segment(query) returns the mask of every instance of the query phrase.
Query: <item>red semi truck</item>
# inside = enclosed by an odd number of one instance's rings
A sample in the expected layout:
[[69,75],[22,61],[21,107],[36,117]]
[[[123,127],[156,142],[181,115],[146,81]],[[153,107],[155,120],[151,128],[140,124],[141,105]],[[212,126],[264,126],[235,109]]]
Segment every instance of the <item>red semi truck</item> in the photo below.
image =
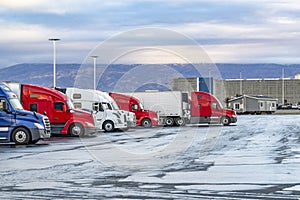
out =
[[46,87],[36,85],[28,84],[22,84],[10,82],[4,83],[13,90],[18,96],[25,110],[35,111],[36,112],[47,115],[51,124],[51,130],[52,134],[69,134],[74,136],[78,136],[94,134],[96,131],[94,117],[92,113],[74,108],[73,104],[69,98],[64,94],[54,89]]
[[228,125],[231,123],[236,123],[237,119],[235,111],[223,108],[221,104],[216,97],[208,93],[204,92],[190,92],[192,93],[177,91],[146,91],[144,92],[139,92],[123,93],[121,94],[131,95],[138,99],[142,102],[146,109],[150,109],[155,111],[159,116],[160,124],[164,124],[168,126],[172,126],[174,125],[181,126],[187,123],[190,124],[215,123],[219,123],[224,125]]
[[148,128],[148,127],[157,126],[158,124],[158,117],[157,113],[151,110],[145,110],[142,103],[139,100],[132,96],[116,93],[110,92],[109,94],[115,101],[120,108],[121,110],[125,110],[130,112],[134,112],[136,116],[136,123],[138,126],[142,126]]
[[216,97],[208,93],[204,92],[191,92],[191,103],[190,101],[191,109],[191,114],[190,123],[194,124],[197,123],[220,123],[224,125],[228,125],[231,123],[236,123],[237,119],[235,111],[223,108],[222,105]]

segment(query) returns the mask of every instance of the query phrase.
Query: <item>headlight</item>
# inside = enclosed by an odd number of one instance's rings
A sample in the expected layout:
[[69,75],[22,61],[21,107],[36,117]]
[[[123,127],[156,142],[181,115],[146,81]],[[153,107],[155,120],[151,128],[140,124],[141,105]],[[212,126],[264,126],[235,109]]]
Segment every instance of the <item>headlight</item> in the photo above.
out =
[[39,129],[44,129],[44,125],[43,127],[42,125],[38,123],[34,123],[34,126]]

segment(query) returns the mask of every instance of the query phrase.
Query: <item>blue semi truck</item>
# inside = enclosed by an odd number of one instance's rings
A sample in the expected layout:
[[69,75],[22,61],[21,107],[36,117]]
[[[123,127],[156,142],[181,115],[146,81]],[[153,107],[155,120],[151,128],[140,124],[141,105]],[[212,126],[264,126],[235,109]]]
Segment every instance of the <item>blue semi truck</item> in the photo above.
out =
[[45,139],[50,138],[51,134],[50,123],[48,117],[37,113],[24,110],[22,106],[15,93],[8,87],[4,84],[0,82],[0,142],[13,142],[16,144],[24,145],[25,144],[34,144],[41,139]]

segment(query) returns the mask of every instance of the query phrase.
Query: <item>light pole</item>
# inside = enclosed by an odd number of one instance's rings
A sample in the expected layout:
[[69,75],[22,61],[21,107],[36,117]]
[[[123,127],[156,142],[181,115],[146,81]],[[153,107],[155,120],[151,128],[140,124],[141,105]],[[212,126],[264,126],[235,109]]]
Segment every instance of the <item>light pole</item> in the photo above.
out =
[[51,38],[48,40],[53,42],[53,86],[55,89],[56,85],[56,41],[57,41],[61,40],[57,38]]
[[284,88],[285,90],[284,86],[285,88],[284,81],[284,72],[285,74],[284,70],[284,66],[282,69],[282,105],[284,105],[285,101],[284,103],[285,96],[284,98],[285,94],[285,91]]
[[96,60],[98,56],[90,56],[93,58],[94,64],[94,90],[96,90]]

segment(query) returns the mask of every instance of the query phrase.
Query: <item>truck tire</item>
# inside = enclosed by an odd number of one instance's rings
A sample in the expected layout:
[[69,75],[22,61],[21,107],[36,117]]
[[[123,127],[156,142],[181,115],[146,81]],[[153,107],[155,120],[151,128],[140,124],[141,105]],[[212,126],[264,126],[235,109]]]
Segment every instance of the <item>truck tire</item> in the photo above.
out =
[[150,119],[143,119],[141,125],[146,128],[148,128],[152,127],[152,123]]
[[30,133],[26,128],[20,127],[18,128],[17,128],[13,131],[12,135],[12,139],[15,144],[22,145],[29,144],[30,140],[31,140]]
[[84,129],[82,125],[78,123],[74,123],[70,126],[69,130],[69,134],[72,136],[79,136],[79,137],[84,135]]
[[225,116],[221,118],[221,125],[222,123],[225,127],[226,126],[230,124],[230,118],[226,116]]
[[110,132],[114,131],[114,126],[113,122],[109,121],[105,121],[103,125],[103,128],[105,132]]
[[167,117],[165,121],[166,125],[169,126],[173,126],[174,124],[174,119],[171,117]]
[[175,124],[178,126],[184,126],[185,124],[185,122],[182,118],[178,117],[179,118],[175,118]]

